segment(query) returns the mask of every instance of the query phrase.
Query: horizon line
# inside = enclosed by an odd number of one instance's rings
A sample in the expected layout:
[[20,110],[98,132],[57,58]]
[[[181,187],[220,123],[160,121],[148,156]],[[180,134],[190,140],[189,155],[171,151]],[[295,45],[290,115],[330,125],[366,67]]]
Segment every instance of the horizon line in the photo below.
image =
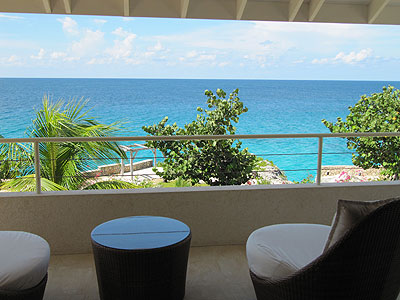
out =
[[233,80],[242,81],[246,80],[251,81],[346,81],[369,82],[400,82],[400,80],[381,79],[377,80],[378,79],[277,79],[273,78],[269,79],[255,78],[173,78],[151,77],[0,77],[0,79],[89,79],[120,80]]

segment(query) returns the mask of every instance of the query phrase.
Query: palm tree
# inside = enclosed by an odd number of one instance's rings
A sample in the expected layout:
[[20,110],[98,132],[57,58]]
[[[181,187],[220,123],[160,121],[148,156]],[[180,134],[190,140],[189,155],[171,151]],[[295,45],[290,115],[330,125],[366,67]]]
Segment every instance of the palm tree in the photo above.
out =
[[[83,171],[96,168],[96,162],[110,160],[118,162],[120,158],[126,158],[125,152],[121,150],[116,142],[59,142],[57,143],[40,143],[39,150],[40,157],[42,190],[104,189],[127,188],[136,188],[133,184],[118,180],[97,181],[89,182]],[[74,99],[66,103],[61,99],[54,103],[46,95],[43,99],[43,108],[37,111],[35,119],[27,131],[28,137],[102,137],[111,136],[121,130],[121,122],[116,122],[109,125],[99,123],[94,118],[89,116],[90,109],[85,109],[88,101],[83,99],[78,100]],[[0,144],[0,162],[4,161],[0,166],[0,176],[11,179],[0,182],[0,188],[12,191],[34,191],[36,187],[33,164],[33,146],[16,143],[14,144]]]

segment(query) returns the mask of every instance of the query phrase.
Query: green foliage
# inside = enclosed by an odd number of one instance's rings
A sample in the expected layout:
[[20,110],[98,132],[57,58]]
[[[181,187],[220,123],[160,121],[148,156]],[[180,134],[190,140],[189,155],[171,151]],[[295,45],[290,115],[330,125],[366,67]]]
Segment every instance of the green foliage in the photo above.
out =
[[[125,152],[119,149],[118,144],[113,142],[89,142],[83,143],[65,142],[57,143],[40,143],[39,154],[43,190],[78,189],[83,187],[87,189],[94,188],[134,188],[135,185],[115,180],[104,183],[95,182],[93,186],[87,184],[87,179],[81,172],[95,167],[95,162],[101,160],[107,160],[111,157],[121,157],[126,158]],[[86,108],[87,100],[73,100],[67,103],[61,100],[53,103],[46,95],[43,100],[43,108],[37,111],[35,119],[27,131],[28,137],[103,137],[113,135],[120,130],[120,123],[115,123],[108,125],[99,123],[87,114],[91,111]],[[33,161],[33,147],[20,144],[0,144],[0,159],[8,161],[1,169],[3,178],[10,178],[0,187],[12,191],[30,191],[35,189]],[[24,188],[21,183],[26,184]]]
[[190,182],[185,180],[180,177],[178,177],[175,181],[175,186],[178,187],[186,187],[191,186],[191,183]]
[[105,180],[107,181],[102,181],[96,182],[87,186],[82,189],[84,190],[88,190],[107,189],[126,189],[139,188],[139,186],[137,186],[131,183],[123,181],[117,180]]
[[[15,192],[33,192],[36,190],[36,186],[35,175],[31,174],[32,175],[28,175],[16,178],[6,181],[1,185],[1,189],[8,190]],[[67,190],[67,189],[45,178],[41,178],[41,191],[56,191]]]
[[[163,171],[157,171],[158,175],[168,181],[180,178],[190,181],[193,186],[202,180],[210,185],[235,185],[244,183],[251,178],[251,172],[255,162],[255,156],[249,153],[247,148],[241,150],[241,142],[233,139],[227,140],[200,140],[180,141],[148,141],[145,146],[159,149],[163,154],[166,160],[162,163]],[[235,134],[236,130],[233,124],[238,122],[241,114],[248,111],[238,97],[238,89],[232,92],[227,100],[224,90],[218,89],[215,96],[211,91],[206,90],[207,102],[208,109],[197,108],[198,113],[197,119],[181,128],[175,123],[167,126],[168,116],[159,123],[151,126],[143,126],[143,130],[147,133],[154,136],[207,135],[218,135]]]
[[264,159],[261,157],[256,157],[256,162],[255,166],[253,170],[256,171],[263,171],[265,167],[271,166],[275,166],[275,164],[271,161]]
[[[33,166],[33,162],[32,149],[31,145],[24,144],[20,143],[15,143],[11,144],[0,144],[0,183],[8,178],[13,178],[24,175],[29,174],[29,170],[25,169],[27,165]],[[0,135],[0,142],[3,137],[4,136]]]
[[270,180],[267,179],[262,177],[258,177],[257,179],[256,177],[257,184],[260,185],[268,185],[272,184]]
[[[340,118],[334,124],[322,119],[323,124],[333,133],[344,132],[398,132],[400,128],[400,121],[399,117],[400,107],[400,91],[391,86],[383,87],[383,92],[379,93],[375,93],[370,96],[363,95],[359,101],[353,107],[349,107],[350,112],[345,121]],[[400,169],[400,156],[399,152],[400,146],[400,138],[396,137],[357,137],[353,138],[347,138],[347,148],[357,151],[353,156],[353,164],[364,169],[383,167],[383,175],[391,176],[394,179],[399,179]]]

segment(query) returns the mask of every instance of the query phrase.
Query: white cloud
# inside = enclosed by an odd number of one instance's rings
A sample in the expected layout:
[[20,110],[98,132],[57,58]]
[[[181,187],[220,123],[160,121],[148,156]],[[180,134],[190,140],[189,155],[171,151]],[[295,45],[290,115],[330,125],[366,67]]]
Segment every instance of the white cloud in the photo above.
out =
[[[195,56],[217,54],[217,64],[229,60],[233,64],[238,64],[242,61],[247,60],[246,65],[258,68],[262,65],[267,66],[279,66],[283,64],[299,64],[310,61],[314,58],[323,58],[313,60],[314,64],[331,62],[334,57],[327,59],[322,59],[343,51],[348,56],[352,48],[367,49],[378,39],[383,39],[379,29],[375,26],[367,26],[348,24],[313,24],[274,22],[243,22],[241,26],[234,24],[211,25],[200,29],[182,33],[155,36],[151,38],[157,40],[177,54],[175,60],[191,64],[195,62]],[[354,57],[344,57],[340,61],[344,63],[356,62],[366,54],[355,53]]]
[[131,34],[133,34],[125,30],[121,27],[119,27],[113,31],[112,30],[112,34],[116,35],[120,37],[126,37],[130,35]]
[[21,19],[25,19],[24,17],[12,15],[0,14],[0,18],[3,18],[13,20]]
[[135,18],[131,17],[122,17],[122,20],[125,22],[130,22],[135,20]]
[[197,56],[198,56],[199,53],[195,50],[193,50],[189,52],[186,54],[187,59],[188,58],[193,58]]
[[58,21],[62,23],[62,27],[64,31],[65,32],[69,34],[75,35],[79,34],[78,26],[77,22],[70,17],[64,17],[66,18],[61,18],[57,19]]
[[94,23],[99,24],[97,25],[102,25],[108,22],[107,20],[103,19],[94,19],[94,21],[93,19]]
[[46,52],[42,47],[39,51],[39,52],[36,56],[34,55],[29,56],[33,59],[40,60],[42,60],[43,59]]
[[343,52],[344,51],[338,53],[335,57],[331,58],[327,58],[315,59],[312,60],[312,64],[321,64],[336,63],[355,64],[357,63],[365,60],[372,56],[372,50],[368,48],[369,49],[363,49],[358,52],[353,51],[347,54]]
[[104,58],[93,58],[86,63],[90,65],[106,64],[111,63],[110,59]]
[[327,58],[323,58],[319,59],[314,59],[312,60],[312,64],[324,64],[329,63],[330,60]]
[[83,56],[87,54],[92,54],[97,52],[100,45],[103,43],[104,39],[104,32],[103,32],[99,30],[93,31],[89,29],[88,28],[85,32],[84,36],[78,41],[73,42],[71,48],[72,52],[77,56]]
[[362,50],[356,53],[357,52],[353,51],[348,54],[346,54],[343,52],[338,53],[334,59],[336,61],[341,61],[348,64],[353,64],[362,61],[366,59],[372,55],[372,50],[370,49],[362,49]]
[[0,58],[0,64],[4,65],[8,65],[21,66],[22,64],[21,59],[16,55],[10,55],[12,56]]
[[115,30],[112,33],[117,36],[123,38],[114,40],[114,46],[105,50],[105,54],[106,53],[111,56],[115,59],[127,58],[128,57],[132,54],[133,46],[134,39],[136,38],[136,34],[126,31],[121,27],[120,27]]
[[67,56],[67,53],[63,52],[52,52],[50,56],[52,60],[53,59],[56,59],[63,58]]
[[215,26],[182,34],[163,36],[158,36],[154,37],[166,44],[170,43],[184,48],[197,49],[190,52],[186,58],[192,58],[197,54],[200,56],[202,52],[213,53],[217,54],[222,60],[224,56],[231,60],[233,55],[238,59],[243,59],[243,56],[247,55],[247,59],[255,60],[255,63],[259,64],[260,57],[268,58],[269,61],[277,60],[286,53],[289,49],[294,47],[294,42],[289,38],[284,37],[281,33],[271,32],[256,23],[247,22],[244,26],[235,26],[231,24],[227,24],[220,26]]
[[157,52],[163,50],[164,48],[159,40],[153,47],[149,47],[148,50]]
[[[177,59],[181,62],[185,62],[191,66],[199,66],[206,63],[212,65],[216,65],[218,64],[217,59],[217,54],[212,54],[205,52],[199,52],[195,50],[193,50],[188,52],[183,56],[182,56]],[[221,66],[225,66],[225,62],[221,62]]]
[[148,58],[155,55],[155,52],[153,51],[148,51],[143,53],[144,57]]
[[199,55],[197,59],[199,61],[212,61],[216,60],[216,57],[218,57],[214,54],[210,55],[204,54],[200,55]]
[[133,65],[137,65],[142,63],[142,61],[138,59],[134,58],[126,58],[125,61],[125,63]]
[[15,55],[11,55],[7,60],[7,62],[12,63],[14,63],[18,61],[18,57]]
[[217,65],[220,67],[224,67],[230,64],[229,62],[222,62]]
[[251,21],[255,25],[254,30],[258,31],[260,30],[265,32],[285,34],[290,32],[291,33],[302,33],[306,34],[309,33],[332,37],[342,38],[346,38],[350,37],[353,38],[357,37],[361,37],[367,32],[371,33],[374,30],[368,29],[365,25],[343,24],[319,23],[320,24],[310,23],[299,23],[295,24],[288,22],[275,22],[255,21]]
[[71,62],[80,60],[80,57],[76,57],[70,56],[72,57],[65,57],[63,60],[67,62]]

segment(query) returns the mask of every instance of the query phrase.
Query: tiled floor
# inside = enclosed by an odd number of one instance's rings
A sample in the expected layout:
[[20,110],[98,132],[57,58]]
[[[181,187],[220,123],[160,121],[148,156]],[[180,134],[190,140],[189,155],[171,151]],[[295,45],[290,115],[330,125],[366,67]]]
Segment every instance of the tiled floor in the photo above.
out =
[[[190,252],[185,300],[256,300],[250,278],[249,276],[244,246],[217,246],[215,247],[195,247],[191,248]],[[45,295],[45,300],[95,300],[99,299],[94,263],[92,255],[88,254],[81,255],[60,255],[52,256],[49,271],[49,278]]]

